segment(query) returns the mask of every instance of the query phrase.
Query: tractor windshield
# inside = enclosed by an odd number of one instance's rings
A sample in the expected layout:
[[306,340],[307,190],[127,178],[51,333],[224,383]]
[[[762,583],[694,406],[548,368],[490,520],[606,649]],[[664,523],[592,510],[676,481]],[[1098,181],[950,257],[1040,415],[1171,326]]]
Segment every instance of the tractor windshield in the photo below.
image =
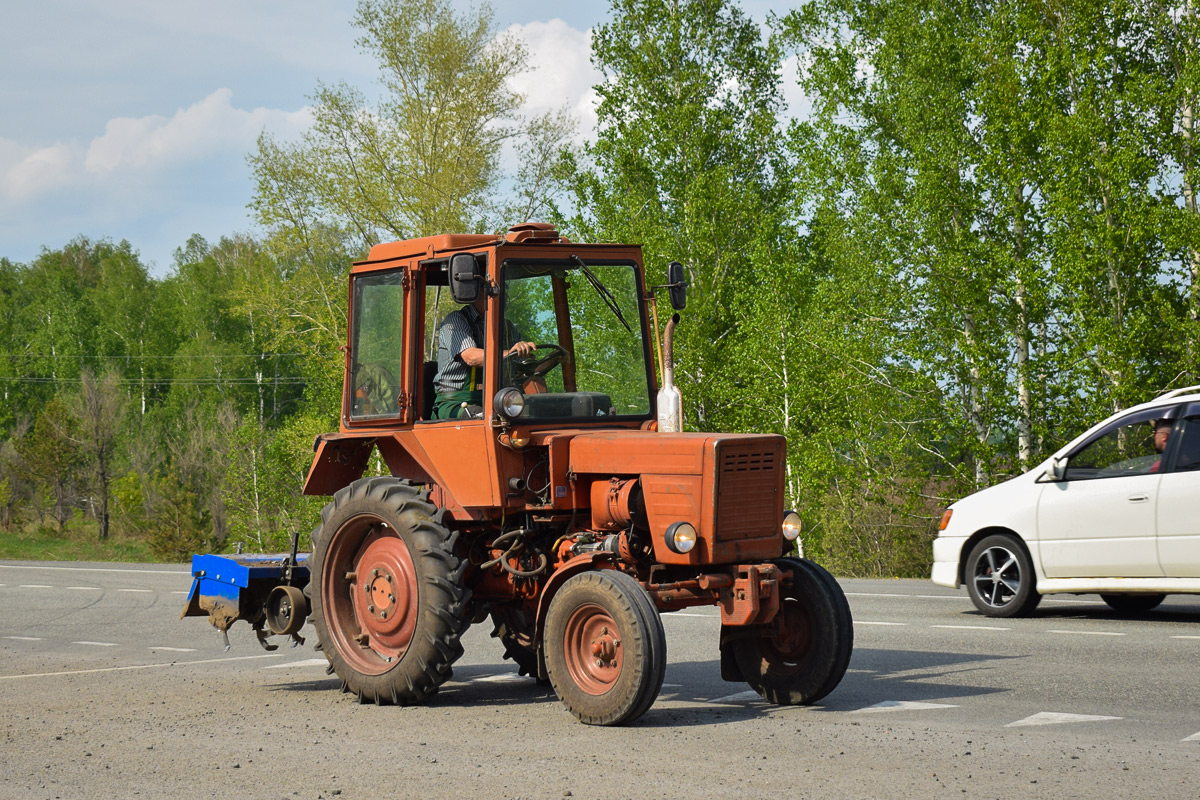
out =
[[556,419],[610,417],[647,417],[651,412],[650,380],[641,311],[637,268],[633,262],[573,261],[508,261],[503,266],[502,306],[505,319],[506,351],[519,341],[538,345],[531,353],[509,355],[503,362],[502,384],[521,388],[526,398],[523,419]]

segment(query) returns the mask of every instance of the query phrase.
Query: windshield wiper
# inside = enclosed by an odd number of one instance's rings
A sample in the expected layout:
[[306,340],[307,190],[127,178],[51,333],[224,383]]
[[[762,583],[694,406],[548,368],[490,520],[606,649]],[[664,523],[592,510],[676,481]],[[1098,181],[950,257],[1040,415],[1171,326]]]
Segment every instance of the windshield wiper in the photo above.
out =
[[624,317],[613,294],[595,275],[588,266],[579,256],[573,254],[569,257],[577,263],[588,281],[624,326],[628,332],[632,333],[632,329]]

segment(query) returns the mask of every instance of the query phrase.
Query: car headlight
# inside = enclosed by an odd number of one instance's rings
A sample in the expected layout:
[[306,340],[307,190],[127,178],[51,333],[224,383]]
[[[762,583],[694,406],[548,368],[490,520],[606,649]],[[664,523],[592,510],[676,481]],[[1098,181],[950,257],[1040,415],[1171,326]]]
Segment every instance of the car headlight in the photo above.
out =
[[789,510],[784,513],[782,525],[782,533],[785,539],[789,541],[795,541],[799,536],[802,529],[802,521],[798,513]]
[[680,554],[686,554],[694,548],[697,538],[697,531],[689,522],[677,522],[669,525],[665,536],[666,544],[671,551]]
[[507,418],[512,419],[521,415],[525,406],[525,399],[523,394],[517,389],[513,387],[507,387],[502,389],[496,394],[493,404],[494,409]]

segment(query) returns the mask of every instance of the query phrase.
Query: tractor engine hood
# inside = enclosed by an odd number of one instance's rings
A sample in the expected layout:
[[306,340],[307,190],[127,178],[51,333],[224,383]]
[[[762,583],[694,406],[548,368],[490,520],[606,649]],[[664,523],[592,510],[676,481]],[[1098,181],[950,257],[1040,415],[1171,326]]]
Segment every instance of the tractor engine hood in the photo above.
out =
[[[780,435],[689,433],[661,433],[638,430],[580,433],[572,438],[569,449],[570,470],[582,482],[608,481],[617,476],[639,479],[657,561],[669,564],[722,564],[780,557],[783,550],[782,526],[786,440]],[[687,554],[673,553],[664,542],[667,529],[675,522],[688,522],[698,530],[697,546]]]

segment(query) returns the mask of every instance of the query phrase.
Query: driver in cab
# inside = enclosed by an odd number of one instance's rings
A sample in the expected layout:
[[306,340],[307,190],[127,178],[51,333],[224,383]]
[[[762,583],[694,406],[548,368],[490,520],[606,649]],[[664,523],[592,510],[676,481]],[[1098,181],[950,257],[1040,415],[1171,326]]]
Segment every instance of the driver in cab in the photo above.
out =
[[[482,401],[486,334],[484,314],[486,307],[486,294],[481,293],[477,300],[448,314],[438,328],[437,369],[434,384],[436,395],[432,414],[435,419],[479,419],[483,416]],[[511,323],[506,323],[507,340],[516,342],[501,354],[505,357],[512,355],[527,356],[538,347],[535,343],[521,340],[520,334]],[[546,391],[543,387],[527,387],[527,391],[540,389]]]

